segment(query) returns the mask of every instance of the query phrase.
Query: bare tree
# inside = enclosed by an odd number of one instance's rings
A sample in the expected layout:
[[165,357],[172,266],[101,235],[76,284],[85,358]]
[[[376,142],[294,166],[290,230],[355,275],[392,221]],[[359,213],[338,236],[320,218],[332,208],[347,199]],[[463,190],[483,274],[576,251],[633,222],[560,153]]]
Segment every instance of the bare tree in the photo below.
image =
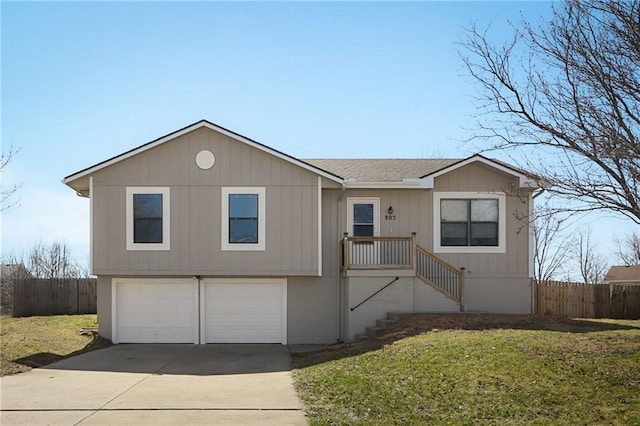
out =
[[606,273],[609,268],[606,259],[601,256],[596,250],[595,246],[591,238],[591,232],[587,229],[583,229],[578,233],[577,240],[577,248],[576,259],[579,264],[579,270],[584,283],[593,283],[591,284],[601,283]]
[[26,269],[33,277],[46,279],[57,278],[84,278],[90,275],[87,267],[74,259],[68,246],[63,242],[56,241],[49,244],[41,242],[34,245],[26,255],[10,258],[9,263],[23,265]]
[[564,210],[581,211],[604,210],[617,212],[640,224],[640,0],[568,0],[553,9],[552,17],[538,28],[524,20],[519,27],[513,26],[514,38],[504,46],[496,46],[491,43],[488,31],[479,31],[475,25],[469,29],[460,54],[470,74],[480,85],[478,124],[477,134],[471,139],[487,142],[486,150],[509,149],[515,161],[552,185],[548,191],[567,200]]
[[625,265],[631,266],[634,265],[640,265],[640,234],[634,232],[621,239],[616,239],[615,241],[617,249],[616,254],[619,260]]
[[570,258],[570,249],[573,244],[573,239],[572,235],[566,232],[566,228],[568,217],[558,214],[548,214],[548,207],[538,207],[534,215],[535,219],[532,225],[533,235],[535,243],[534,264],[534,278],[539,281],[550,280],[556,278],[563,270]]
[[[7,210],[12,207],[19,203],[19,199],[16,199],[14,196],[17,192],[20,186],[16,184],[11,186],[7,187],[3,184],[0,190],[0,212]],[[19,150],[13,148],[13,147],[8,150],[10,151],[0,154],[0,173],[4,171],[7,166],[13,159]]]

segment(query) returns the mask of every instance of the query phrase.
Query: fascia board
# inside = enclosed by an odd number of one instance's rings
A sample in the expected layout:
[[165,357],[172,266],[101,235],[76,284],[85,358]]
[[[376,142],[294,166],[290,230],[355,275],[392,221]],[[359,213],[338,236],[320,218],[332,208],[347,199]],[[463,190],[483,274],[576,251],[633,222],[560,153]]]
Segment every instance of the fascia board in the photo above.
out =
[[160,138],[107,160],[64,178],[62,183],[69,185],[73,181],[96,172],[126,159],[141,153],[200,128],[205,127],[225,135],[276,157],[305,169],[335,182],[342,184],[343,180],[339,177],[317,168],[295,158],[264,145],[260,144],[245,137],[209,122],[205,120],[203,120]]
[[466,159],[445,168],[426,176],[421,179],[425,187],[430,188],[434,188],[435,178],[441,176],[457,169],[476,162],[480,162],[505,173],[518,178],[520,187],[537,187],[541,186],[537,182],[526,175],[504,166],[496,162],[479,155],[475,155]]

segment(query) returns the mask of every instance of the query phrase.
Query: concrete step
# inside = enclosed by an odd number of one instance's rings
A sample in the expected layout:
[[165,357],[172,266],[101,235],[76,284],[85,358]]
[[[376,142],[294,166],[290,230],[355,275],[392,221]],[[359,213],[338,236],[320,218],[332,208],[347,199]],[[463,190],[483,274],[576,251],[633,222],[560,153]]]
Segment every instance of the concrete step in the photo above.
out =
[[374,337],[377,336],[378,332],[382,330],[382,328],[376,327],[367,327],[366,330],[366,335],[370,337]]
[[363,341],[369,339],[369,338],[370,337],[365,334],[356,334],[355,340],[356,342],[361,341]]
[[376,327],[383,329],[384,329],[389,325],[394,323],[398,321],[390,319],[380,319],[382,320],[377,320],[376,325]]
[[401,317],[402,314],[394,313],[387,313],[387,319],[389,320],[398,321]]

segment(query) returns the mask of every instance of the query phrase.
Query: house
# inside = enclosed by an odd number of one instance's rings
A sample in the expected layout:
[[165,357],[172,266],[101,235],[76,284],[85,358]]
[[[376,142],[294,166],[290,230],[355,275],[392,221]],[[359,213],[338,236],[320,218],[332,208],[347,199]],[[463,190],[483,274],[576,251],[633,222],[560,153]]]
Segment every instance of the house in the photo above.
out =
[[531,313],[532,295],[529,278],[532,253],[530,231],[522,218],[530,212],[536,182],[519,169],[477,154],[465,159],[358,159],[301,160],[207,121],[203,120],[66,177],[64,183],[89,200],[91,220],[91,272],[98,277],[99,334],[118,343],[132,342],[237,343],[328,343],[353,340],[389,312],[461,312]]
[[23,263],[4,263],[0,265],[0,315],[11,315],[13,312],[13,304],[14,280],[34,278],[31,273]]
[[607,273],[603,279],[604,283],[611,284],[634,283],[640,284],[640,265],[628,265],[626,266],[612,266]]

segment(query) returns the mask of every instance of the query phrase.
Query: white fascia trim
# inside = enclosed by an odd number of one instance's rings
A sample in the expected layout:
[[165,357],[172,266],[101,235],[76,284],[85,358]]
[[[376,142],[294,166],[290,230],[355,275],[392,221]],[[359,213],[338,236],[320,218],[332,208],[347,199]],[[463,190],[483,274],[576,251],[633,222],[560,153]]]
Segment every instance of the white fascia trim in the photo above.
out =
[[[433,192],[433,205],[434,209],[433,220],[433,241],[434,253],[506,253],[506,197],[504,193],[500,192]],[[440,207],[440,199],[486,199],[488,198],[494,198],[499,200],[498,235],[498,246],[441,246]]]
[[323,272],[322,269],[322,251],[323,247],[322,242],[322,224],[323,220],[322,213],[322,178],[318,175],[317,182],[317,202],[318,206],[317,210],[318,232],[317,239],[318,237],[318,243],[317,247],[318,253],[318,276],[321,277]]
[[93,271],[93,267],[94,261],[93,262],[94,250],[93,244],[94,240],[94,222],[93,218],[94,212],[94,195],[93,176],[89,176],[89,196],[90,218],[90,249],[89,268],[89,272],[91,275],[95,275]]
[[[265,241],[266,237],[266,191],[265,187],[221,187],[221,251],[265,251],[266,247]],[[228,202],[230,194],[258,194],[258,244],[239,244],[229,243],[229,207]]]
[[[166,251],[170,250],[170,187],[126,187],[126,251]],[[163,243],[134,243],[133,216],[133,194],[161,194],[163,202],[162,206],[163,214]]]
[[95,173],[95,172],[153,148],[164,143],[184,135],[200,128],[205,127],[220,133],[288,162],[298,166],[337,183],[342,183],[343,180],[322,170],[269,148],[263,145],[254,142],[246,138],[208,122],[198,122],[179,131],[163,137],[152,143],[147,144],[124,154],[117,156],[110,160],[63,179],[63,182],[67,185],[71,182],[85,176]]
[[480,156],[476,155],[443,169],[430,175],[426,176],[421,179],[423,182],[423,186],[427,188],[434,188],[434,184],[435,178],[441,176],[459,168],[475,162],[480,162],[505,173],[518,178],[520,187],[536,187],[540,186],[536,182],[525,175],[517,172],[498,163]]
[[353,180],[344,182],[344,187],[348,189],[423,189],[427,188],[422,180],[404,179],[401,181],[391,181],[371,182],[357,181]]

